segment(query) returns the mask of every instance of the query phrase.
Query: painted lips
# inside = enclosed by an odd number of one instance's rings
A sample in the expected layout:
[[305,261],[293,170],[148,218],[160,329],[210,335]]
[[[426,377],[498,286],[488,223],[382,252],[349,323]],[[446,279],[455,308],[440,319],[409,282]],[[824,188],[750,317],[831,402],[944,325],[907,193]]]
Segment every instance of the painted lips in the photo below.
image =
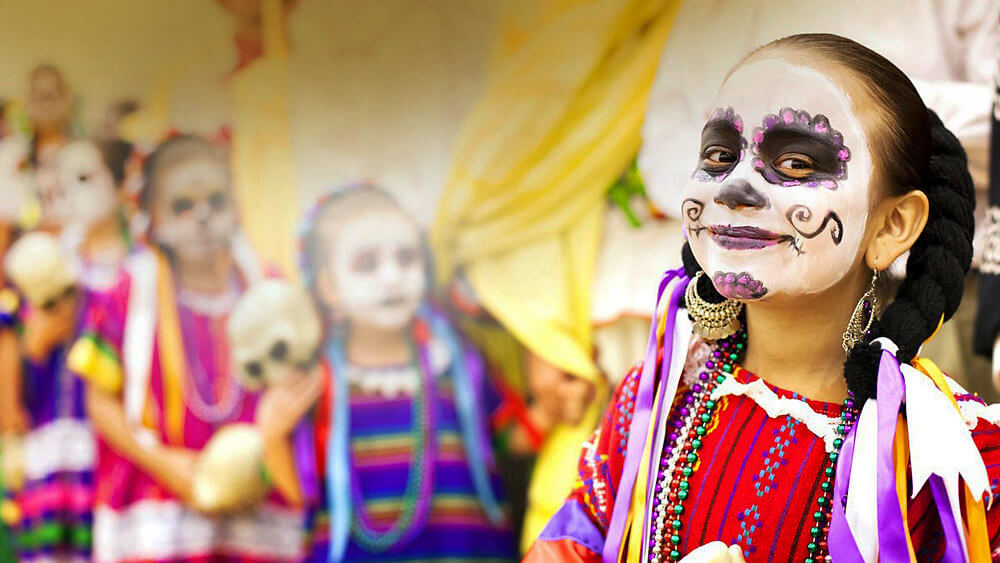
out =
[[784,235],[750,226],[742,226],[716,225],[708,228],[713,241],[720,247],[731,250],[753,250],[769,247],[791,239],[790,235]]

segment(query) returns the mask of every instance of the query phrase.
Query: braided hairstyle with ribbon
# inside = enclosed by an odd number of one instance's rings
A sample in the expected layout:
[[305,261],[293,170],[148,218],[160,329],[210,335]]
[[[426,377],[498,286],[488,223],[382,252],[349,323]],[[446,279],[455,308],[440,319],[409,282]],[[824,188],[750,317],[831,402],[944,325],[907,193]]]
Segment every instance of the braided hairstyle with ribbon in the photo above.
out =
[[[912,83],[902,71],[881,55],[849,39],[830,34],[799,34],[773,41],[748,54],[737,66],[756,58],[777,53],[808,65],[832,71],[847,78],[864,99],[855,109],[862,120],[870,124],[868,131],[875,169],[872,179],[877,193],[884,197],[901,195],[915,189],[923,191],[929,202],[929,216],[925,227],[909,252],[904,279],[889,304],[874,321],[863,342],[854,345],[843,366],[848,388],[860,398],[874,398],[881,348],[871,343],[875,338],[888,337],[898,346],[897,359],[909,363],[917,354],[920,347],[958,309],[972,256],[974,190],[964,151],[956,137],[945,127],[937,115],[926,107]],[[708,276],[702,276],[697,290],[702,298],[717,303],[724,299],[714,288]],[[702,269],[686,243],[681,253],[687,276],[692,276]]]

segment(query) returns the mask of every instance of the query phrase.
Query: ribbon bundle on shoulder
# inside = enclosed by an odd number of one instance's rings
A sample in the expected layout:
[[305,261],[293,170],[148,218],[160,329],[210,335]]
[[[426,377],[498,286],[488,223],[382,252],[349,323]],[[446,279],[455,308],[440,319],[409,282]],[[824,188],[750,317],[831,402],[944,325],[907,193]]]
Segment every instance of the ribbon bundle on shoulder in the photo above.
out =
[[912,364],[900,364],[895,355],[898,347],[888,339],[875,340],[883,349],[877,380],[877,398],[866,401],[857,422],[845,439],[837,464],[828,545],[833,560],[838,562],[917,561],[906,518],[908,501],[926,487],[930,488],[945,537],[943,562],[990,562],[989,538],[987,534],[983,499],[990,496],[989,483],[983,460],[959,411],[957,402],[942,373],[929,359],[916,359]]

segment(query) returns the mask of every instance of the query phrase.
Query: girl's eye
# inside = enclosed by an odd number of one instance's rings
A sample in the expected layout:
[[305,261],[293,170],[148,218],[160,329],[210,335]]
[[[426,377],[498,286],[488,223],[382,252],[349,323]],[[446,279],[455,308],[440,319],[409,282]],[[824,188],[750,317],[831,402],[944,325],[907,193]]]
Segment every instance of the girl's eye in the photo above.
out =
[[351,264],[351,268],[354,272],[368,274],[374,272],[377,266],[377,258],[374,251],[364,251],[354,256]]
[[815,170],[815,163],[808,156],[797,154],[792,155],[782,155],[776,162],[775,167],[780,173],[793,178],[799,178],[807,176]]
[[416,248],[410,247],[408,248],[404,248],[398,251],[397,256],[397,261],[400,266],[405,267],[412,266],[419,258],[419,252]]
[[77,181],[80,183],[85,183],[89,181],[91,177],[91,175],[87,174],[79,174],[78,177]]
[[172,201],[171,208],[174,214],[180,216],[190,211],[194,206],[194,202],[191,198],[183,197]]
[[709,147],[704,153],[703,160],[707,166],[719,168],[729,166],[737,161],[736,155],[728,149],[721,147]]
[[216,191],[209,196],[208,201],[211,208],[215,211],[222,211],[227,207],[228,203],[227,195],[221,191]]

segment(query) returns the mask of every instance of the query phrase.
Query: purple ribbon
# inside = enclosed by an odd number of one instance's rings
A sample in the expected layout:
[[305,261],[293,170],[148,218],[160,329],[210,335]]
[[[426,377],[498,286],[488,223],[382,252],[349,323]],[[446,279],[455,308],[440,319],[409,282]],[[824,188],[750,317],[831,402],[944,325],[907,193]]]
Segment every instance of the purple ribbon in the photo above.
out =
[[928,480],[928,484],[932,492],[935,503],[937,507],[945,538],[945,549],[941,561],[946,562],[964,563],[967,558],[963,555],[961,534],[964,527],[955,520],[944,482],[941,476],[932,473]]
[[311,415],[307,415],[298,424],[293,432],[293,454],[296,467],[299,473],[305,506],[316,506],[319,498],[319,485],[313,428],[313,420]]
[[878,537],[880,559],[887,561],[909,561],[909,551],[906,533],[907,524],[904,520],[896,487],[894,456],[894,442],[896,434],[897,419],[902,405],[905,392],[905,386],[898,360],[886,349],[882,354],[877,380],[877,434],[876,489]]
[[[643,363],[625,455],[624,465],[603,550],[603,562],[612,563],[618,560],[631,504],[633,488],[636,481],[651,418],[656,375],[656,364],[658,315],[662,297],[669,282],[676,278],[680,277],[682,281],[672,293],[668,306],[663,348],[663,365],[669,368],[669,359],[672,354],[674,326],[679,302],[687,285],[687,280],[682,269],[665,271],[658,288],[656,307],[653,312],[648,345]],[[666,380],[663,385],[670,385]]]
[[851,563],[865,563],[851,532],[846,519],[845,509],[851,474],[857,428],[856,422],[849,431],[842,445],[837,463],[832,502],[832,512],[827,542],[830,555],[833,561]]

